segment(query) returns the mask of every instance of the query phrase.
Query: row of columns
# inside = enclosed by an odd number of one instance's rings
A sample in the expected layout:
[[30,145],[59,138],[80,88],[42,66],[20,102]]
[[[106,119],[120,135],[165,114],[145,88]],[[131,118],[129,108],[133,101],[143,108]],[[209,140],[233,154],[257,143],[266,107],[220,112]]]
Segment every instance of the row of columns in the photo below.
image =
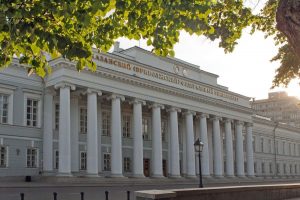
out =
[[[78,152],[78,145],[73,144],[77,142],[71,136],[71,116],[74,117],[75,113],[71,115],[70,106],[70,90],[74,90],[75,86],[65,83],[54,86],[60,90],[60,106],[59,129],[59,175],[67,176],[71,175],[71,160],[72,154]],[[87,92],[87,175],[92,176],[97,176],[99,170],[98,161],[99,157],[98,152],[100,138],[98,138],[97,115],[97,95],[101,95],[100,91],[88,89]],[[121,107],[121,103],[124,99],[124,96],[114,94],[108,97],[111,101],[111,176],[116,177],[121,177],[123,169],[122,148]],[[137,99],[131,102],[133,105],[133,176],[138,177],[143,177],[143,147],[142,124],[142,105],[145,105],[145,101]],[[158,104],[151,104],[152,114],[152,177],[163,177],[162,156],[161,117],[161,110],[165,106]],[[180,177],[180,166],[178,126],[178,114],[181,110],[177,108],[171,108],[167,110],[169,112],[170,132],[169,150],[171,151],[169,160],[170,164],[169,173],[171,177]],[[44,171],[52,171],[53,167],[52,158],[53,141],[52,128],[52,112],[53,94],[48,94],[45,94],[45,107],[44,124],[44,162],[43,160]],[[185,117],[186,147],[186,175],[193,178],[196,174],[195,164],[194,135],[194,124],[193,116],[195,113],[191,111],[183,112]],[[220,117],[213,117],[213,171],[215,176],[223,176],[223,168],[220,127]],[[203,150],[201,159],[202,163],[202,171],[204,176],[210,176],[209,163],[209,152],[207,130],[207,120],[209,115],[205,114],[201,114],[199,118],[200,132],[201,139],[205,145]],[[226,176],[234,176],[233,152],[231,120],[225,119],[225,126],[226,160]],[[235,128],[236,128],[236,150],[237,176],[244,176],[244,165],[242,123],[237,121]],[[251,124],[246,125],[247,174],[254,177],[253,160],[252,137],[252,129]],[[77,145],[77,150],[71,148]],[[73,127],[72,134],[75,128]]]

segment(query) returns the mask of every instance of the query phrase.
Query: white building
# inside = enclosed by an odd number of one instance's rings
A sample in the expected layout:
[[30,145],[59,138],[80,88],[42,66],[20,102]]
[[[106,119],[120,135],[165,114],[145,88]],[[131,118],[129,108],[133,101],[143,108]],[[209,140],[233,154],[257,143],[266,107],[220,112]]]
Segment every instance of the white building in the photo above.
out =
[[204,176],[218,177],[293,176],[300,174],[300,130],[273,122],[266,118],[254,116],[249,102],[250,98],[231,92],[225,87],[217,84],[217,75],[203,71],[199,67],[174,58],[163,58],[137,47],[124,50],[118,49],[112,53],[105,54],[94,52],[94,60],[98,66],[96,72],[85,70],[78,73],[75,69],[75,64],[60,58],[51,61],[52,74],[44,80],[35,76],[27,76],[26,71],[14,60],[12,66],[3,70],[0,75],[0,176],[48,175],[75,176],[104,176],[119,177],[126,176],[141,177],[145,176],[156,177],[194,177],[198,174],[197,158],[193,143],[199,136],[205,145],[202,154],[202,172]]

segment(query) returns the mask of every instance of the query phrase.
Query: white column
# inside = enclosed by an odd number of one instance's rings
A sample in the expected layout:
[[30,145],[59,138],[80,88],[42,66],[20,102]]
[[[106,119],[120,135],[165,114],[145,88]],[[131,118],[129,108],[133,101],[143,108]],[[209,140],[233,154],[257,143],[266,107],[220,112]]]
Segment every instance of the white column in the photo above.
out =
[[170,153],[170,176],[176,178],[176,177],[180,177],[180,165],[179,149],[179,145],[178,126],[178,112],[180,112],[180,109],[172,108],[170,110],[169,108],[170,128],[170,132],[169,130],[170,135],[170,139],[169,141],[170,149],[169,147]]
[[231,119],[226,119],[225,122],[225,144],[226,150],[225,148],[226,160],[226,172],[225,172],[227,177],[233,177],[234,175],[234,168],[233,151],[233,142],[232,133],[232,129],[231,125],[232,121]]
[[71,103],[70,101],[71,106],[70,110],[71,116],[71,171],[74,172],[79,172],[79,101],[79,94],[75,95],[73,94],[71,97]]
[[190,111],[188,111],[184,113],[185,115],[186,133],[186,140],[187,166],[187,177],[194,177],[196,176],[195,165],[195,157],[194,140],[194,136],[193,119],[193,115],[194,113]]
[[55,86],[55,88],[60,88],[60,104],[59,131],[59,170],[58,168],[59,175],[64,176],[70,176],[71,174],[71,150],[70,129],[70,89],[74,90],[75,86],[66,83],[62,83]]
[[243,126],[243,122],[239,121],[237,121],[236,124],[236,158],[237,172],[237,176],[244,176],[244,159],[243,142],[243,135],[242,130]]
[[207,118],[210,116],[206,114],[202,114],[199,116],[200,132],[200,139],[203,143],[204,144],[203,149],[201,153],[201,163],[202,175],[208,177],[210,176],[209,157],[209,148],[208,144],[207,127]]
[[98,129],[97,124],[98,126],[97,113],[98,109],[97,108],[97,95],[102,95],[102,93],[101,92],[90,89],[88,89],[87,92],[87,175],[90,176],[98,176]]
[[132,103],[133,105],[133,176],[136,177],[144,177],[143,164],[143,143],[142,124],[142,105],[145,105],[145,101],[143,101],[135,99]]
[[216,115],[213,119],[213,152],[214,166],[213,164],[214,170],[214,175],[215,177],[219,177],[223,176],[223,169],[222,164],[223,166],[222,157],[221,144],[220,127],[220,122],[219,122],[221,118],[217,116]]
[[152,106],[151,104],[152,112],[152,177],[163,177],[162,162],[162,146],[161,127],[161,108],[163,108],[163,106],[158,104],[153,104]]
[[[246,143],[247,161],[247,174],[248,176],[253,177],[254,175],[254,169],[253,152],[253,146],[252,142],[253,142],[252,130],[253,124],[251,123],[247,123],[246,126]],[[277,170],[276,167],[277,166],[274,166],[273,170]],[[274,149],[275,151],[275,148]]]
[[44,173],[51,172],[53,171],[53,97],[55,94],[55,92],[47,89],[44,98],[44,125],[43,144],[43,169]]
[[111,96],[110,98],[112,102],[111,115],[111,176],[114,177],[123,177],[123,166],[122,147],[122,141],[121,120],[121,100],[125,100],[124,96],[112,95]]

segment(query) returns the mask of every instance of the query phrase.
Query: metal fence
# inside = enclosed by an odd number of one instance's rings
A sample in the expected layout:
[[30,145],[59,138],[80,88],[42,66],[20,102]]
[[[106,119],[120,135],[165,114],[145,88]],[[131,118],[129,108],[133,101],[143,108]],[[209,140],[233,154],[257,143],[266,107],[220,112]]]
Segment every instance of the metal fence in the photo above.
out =
[[[53,192],[53,200],[64,200],[65,199],[60,199],[59,196],[60,195],[56,192]],[[89,199],[85,199],[85,194],[84,192],[81,192],[77,194],[80,195],[80,200],[87,200]],[[20,200],[29,200],[31,199],[26,199],[26,197],[25,193],[20,193]],[[107,191],[105,191],[105,200],[110,200],[109,197],[109,192]],[[127,196],[126,200],[130,200],[130,191],[128,191],[126,192]],[[100,199],[98,200],[102,200],[104,199]]]

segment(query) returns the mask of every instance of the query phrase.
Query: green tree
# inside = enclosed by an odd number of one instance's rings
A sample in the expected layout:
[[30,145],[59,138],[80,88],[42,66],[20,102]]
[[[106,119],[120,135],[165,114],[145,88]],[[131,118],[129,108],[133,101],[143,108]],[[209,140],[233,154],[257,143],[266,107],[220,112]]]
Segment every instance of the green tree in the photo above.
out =
[[7,66],[11,63],[13,56],[19,57],[19,62],[27,65],[30,73],[34,72],[43,77],[51,71],[46,58],[46,53],[50,54],[52,58],[62,56],[77,63],[77,69],[81,70],[86,67],[94,71],[96,67],[92,60],[92,47],[102,51],[107,51],[119,37],[126,37],[130,39],[146,39],[148,45],[153,45],[153,52],[161,56],[174,55],[173,46],[179,39],[180,30],[184,30],[191,34],[203,35],[211,40],[218,40],[219,46],[227,52],[232,52],[242,34],[242,30],[248,26],[253,26],[253,31],[260,30],[266,32],[267,36],[273,36],[275,41],[280,47],[279,54],[272,59],[281,61],[281,65],[278,69],[273,85],[286,84],[294,77],[299,77],[300,44],[299,40],[300,26],[300,0],[269,0],[259,14],[253,14],[250,8],[246,7],[243,0],[117,0],[0,0],[0,66]]

